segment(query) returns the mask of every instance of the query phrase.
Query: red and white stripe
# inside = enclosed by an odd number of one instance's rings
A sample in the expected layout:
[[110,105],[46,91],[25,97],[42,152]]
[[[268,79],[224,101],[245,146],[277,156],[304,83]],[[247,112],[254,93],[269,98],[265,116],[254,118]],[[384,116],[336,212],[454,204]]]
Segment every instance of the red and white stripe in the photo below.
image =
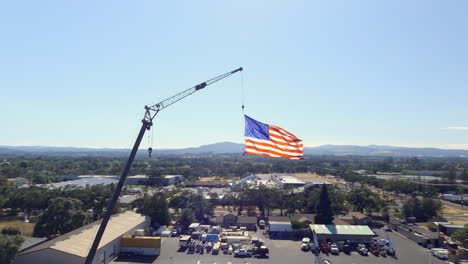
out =
[[304,156],[303,151],[303,145],[302,141],[293,134],[277,126],[269,125],[269,134],[270,140],[264,140],[251,137],[245,137],[245,141],[246,148],[245,153],[249,154],[265,156],[270,157],[284,157],[297,160],[303,159]]

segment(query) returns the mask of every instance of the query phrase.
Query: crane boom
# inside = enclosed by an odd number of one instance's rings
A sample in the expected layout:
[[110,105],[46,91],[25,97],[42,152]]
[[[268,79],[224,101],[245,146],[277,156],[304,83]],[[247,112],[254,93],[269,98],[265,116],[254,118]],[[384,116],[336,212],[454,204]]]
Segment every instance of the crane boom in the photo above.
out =
[[240,68],[234,70],[221,75],[196,85],[179,93],[160,102],[150,106],[145,106],[146,113],[145,114],[145,120],[151,122],[152,120],[158,112],[167,107],[194,93],[199,90],[203,89],[205,87],[223,79],[235,73],[244,70],[241,66]]
[[237,69],[221,75],[199,84],[149,107],[145,105],[145,110],[146,110],[139,133],[135,142],[132,150],[113,194],[104,216],[102,220],[84,264],[91,264],[95,255],[104,232],[121,191],[125,183],[126,178],[130,169],[139,147],[142,139],[146,131],[150,129],[152,125],[152,121],[159,111],[175,103],[182,99],[207,86],[225,78],[235,73],[243,70],[243,68],[241,67]]

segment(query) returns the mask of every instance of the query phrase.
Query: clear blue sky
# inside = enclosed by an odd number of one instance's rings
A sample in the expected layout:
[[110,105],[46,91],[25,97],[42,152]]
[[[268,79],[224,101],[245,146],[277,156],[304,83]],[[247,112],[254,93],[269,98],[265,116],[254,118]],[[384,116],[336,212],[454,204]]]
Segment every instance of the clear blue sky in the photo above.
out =
[[[154,103],[205,80],[241,66],[245,68],[244,77],[246,113],[262,122],[281,126],[302,138],[307,146],[330,144],[425,146],[468,149],[468,26],[468,1],[270,1],[128,1],[5,1],[0,4],[0,124],[0,145],[34,145],[119,148],[132,146],[144,112],[143,105]],[[244,125],[241,109],[241,75],[237,74],[205,89],[164,110],[155,120],[154,147],[186,147],[224,141],[242,142]]]

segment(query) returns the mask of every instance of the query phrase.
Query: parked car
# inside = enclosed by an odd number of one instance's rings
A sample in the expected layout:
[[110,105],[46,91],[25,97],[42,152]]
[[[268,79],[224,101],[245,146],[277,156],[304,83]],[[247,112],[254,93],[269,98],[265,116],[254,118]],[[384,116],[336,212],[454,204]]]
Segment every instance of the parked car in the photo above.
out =
[[212,253],[213,255],[217,255],[219,252],[220,246],[220,242],[218,242],[214,244],[212,248]]
[[261,246],[257,248],[256,247],[254,251],[253,250],[253,255],[255,255],[260,258],[263,258],[267,256],[269,252],[269,249],[265,246]]
[[265,229],[266,224],[265,220],[261,220],[260,219],[259,224],[260,229]]
[[330,245],[327,243],[322,243],[320,246],[320,250],[324,253],[329,253],[330,251]]
[[177,230],[175,229],[174,228],[171,232],[171,236],[174,237],[176,237],[178,234]]
[[228,253],[229,255],[233,254],[233,249],[232,245],[229,245],[228,249]]
[[394,256],[395,254],[395,250],[392,248],[388,246],[384,246],[384,248],[389,256]]
[[334,243],[330,246],[330,252],[333,254],[339,254],[339,250],[338,246]]
[[346,242],[343,246],[343,252],[346,254],[350,254],[351,250],[351,246],[347,243]]
[[310,249],[312,253],[316,254],[320,253],[320,248],[319,248],[312,242],[310,242]]
[[388,256],[387,255],[387,249],[386,251],[385,247],[381,247],[379,250],[379,254],[384,257]]
[[373,241],[379,246],[383,246],[388,245],[389,241],[385,239],[380,239]]
[[306,251],[310,250],[310,238],[304,237],[302,240],[301,250]]
[[360,254],[365,256],[368,255],[368,250],[366,246],[364,246],[366,245],[361,243],[359,244],[358,245],[357,250]]
[[251,252],[246,250],[246,249],[241,248],[241,249],[235,251],[234,256],[237,257],[251,257],[252,255],[252,253]]
[[433,248],[432,250],[431,248],[431,253],[438,258],[443,260],[448,258],[448,251],[447,249],[439,248]]
[[389,225],[385,225],[382,229],[385,231],[389,232],[393,230],[392,229]]

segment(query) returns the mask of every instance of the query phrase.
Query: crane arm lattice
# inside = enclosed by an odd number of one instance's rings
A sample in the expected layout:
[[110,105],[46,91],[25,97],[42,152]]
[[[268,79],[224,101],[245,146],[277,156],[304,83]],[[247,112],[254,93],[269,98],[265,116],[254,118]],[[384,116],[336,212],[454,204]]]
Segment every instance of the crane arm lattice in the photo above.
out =
[[146,113],[145,114],[144,120],[151,124],[154,118],[158,112],[165,108],[196,92],[197,91],[202,89],[209,85],[221,80],[235,73],[244,70],[241,66],[240,68],[234,70],[221,75],[196,85],[179,93],[160,102],[150,106],[145,106]]

